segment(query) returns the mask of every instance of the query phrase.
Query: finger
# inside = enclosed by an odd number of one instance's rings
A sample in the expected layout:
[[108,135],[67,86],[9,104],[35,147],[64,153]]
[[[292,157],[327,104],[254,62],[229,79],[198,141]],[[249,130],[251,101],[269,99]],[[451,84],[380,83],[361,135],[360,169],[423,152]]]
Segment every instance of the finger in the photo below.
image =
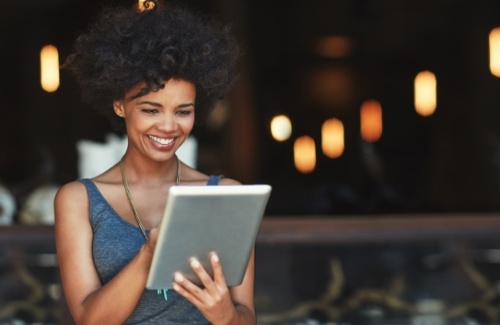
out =
[[197,259],[193,258],[190,263],[191,266],[193,270],[196,274],[205,288],[206,288],[209,293],[214,293],[216,289],[215,284],[212,278],[202,265]]
[[158,234],[158,229],[159,228],[155,227],[150,230],[148,238],[147,245],[152,253],[153,252],[154,252],[156,246]]
[[174,282],[173,284],[173,288],[177,293],[185,298],[199,309],[203,304],[201,300],[200,300],[191,293],[185,289],[185,288],[178,284],[179,283]]
[[149,233],[149,236],[150,240],[154,240],[156,241],[158,234],[159,231],[158,226],[156,226],[152,228],[151,229]]
[[181,274],[177,272],[174,274],[174,278],[173,289],[191,302],[197,306],[202,305],[205,297],[204,291]]
[[220,260],[218,256],[215,252],[212,252],[210,256],[210,260],[211,264],[214,274],[214,279],[215,283],[216,283],[223,286],[227,286],[224,274]]

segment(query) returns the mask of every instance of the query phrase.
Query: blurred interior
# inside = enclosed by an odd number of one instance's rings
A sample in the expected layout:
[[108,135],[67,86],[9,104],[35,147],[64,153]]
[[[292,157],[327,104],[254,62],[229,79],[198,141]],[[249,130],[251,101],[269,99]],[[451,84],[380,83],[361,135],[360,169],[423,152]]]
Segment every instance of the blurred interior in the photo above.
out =
[[[256,303],[260,324],[500,324],[499,266],[500,202],[500,79],[490,71],[489,33],[500,25],[500,2],[495,0],[309,0],[188,0],[182,2],[195,9],[212,14],[231,25],[243,49],[238,85],[217,106],[207,125],[198,125],[193,133],[198,143],[196,167],[206,173],[220,173],[245,183],[266,183],[274,186],[257,246]],[[23,207],[36,189],[59,185],[78,178],[78,140],[104,142],[112,130],[111,125],[82,104],[74,81],[62,72],[59,86],[55,92],[44,91],[40,84],[40,50],[49,43],[57,47],[61,62],[71,50],[72,42],[102,6],[133,1],[91,0],[29,0],[1,2],[0,21],[0,185],[13,196],[18,207],[10,225],[0,226],[0,324],[26,323],[71,324],[59,289],[51,226],[23,214]],[[422,72],[432,72],[436,82],[437,104],[431,115],[421,115],[415,108],[415,78]],[[340,150],[332,152],[322,147],[325,120],[343,128]],[[291,134],[277,141],[270,124],[279,115],[287,116],[291,124]],[[309,154],[297,152],[298,138],[313,143],[314,161],[302,169],[296,162]],[[362,112],[365,108],[382,118],[376,127],[362,133]],[[45,295],[37,301],[27,288],[32,278],[19,270],[36,276]]]

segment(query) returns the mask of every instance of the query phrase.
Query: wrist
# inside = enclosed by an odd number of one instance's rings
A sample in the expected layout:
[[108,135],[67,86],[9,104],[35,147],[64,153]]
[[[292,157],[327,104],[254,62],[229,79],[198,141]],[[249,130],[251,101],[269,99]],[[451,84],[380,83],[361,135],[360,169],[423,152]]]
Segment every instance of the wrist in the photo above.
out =
[[139,252],[139,253],[142,257],[150,262],[152,260],[153,256],[153,250],[150,246],[149,243],[144,243],[146,244],[143,244]]
[[256,325],[255,314],[249,310],[245,305],[236,304],[227,318],[226,318],[216,325],[231,325],[242,324],[242,325],[246,324],[251,325],[249,324]]

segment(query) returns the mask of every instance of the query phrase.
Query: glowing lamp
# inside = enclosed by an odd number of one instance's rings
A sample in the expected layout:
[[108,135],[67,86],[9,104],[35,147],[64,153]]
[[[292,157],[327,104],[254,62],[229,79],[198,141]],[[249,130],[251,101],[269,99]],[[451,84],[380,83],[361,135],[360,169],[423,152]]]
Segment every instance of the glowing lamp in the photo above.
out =
[[47,45],[42,48],[40,55],[41,88],[48,92],[53,92],[57,90],[60,84],[59,73],[59,58],[58,51],[56,47],[52,45]]
[[273,118],[271,122],[271,133],[273,138],[277,141],[284,141],[288,139],[291,135],[292,129],[292,125],[290,120],[287,116],[283,115],[278,115]]
[[414,100],[415,108],[417,113],[423,116],[428,116],[433,114],[436,108],[437,96],[437,83],[435,75],[429,71],[423,71],[418,74],[415,79],[414,90]]
[[336,118],[332,118],[327,120],[323,123],[321,131],[322,137],[322,150],[325,155],[330,158],[336,158],[341,156],[344,150],[344,129],[343,122]]
[[500,77],[500,26],[492,30],[489,35],[489,65],[491,73],[496,77]]
[[295,140],[294,145],[294,161],[296,169],[303,174],[307,174],[313,172],[315,168],[316,162],[316,157],[315,142],[311,137],[307,136],[301,136]]
[[374,142],[380,139],[382,132],[382,108],[379,102],[375,100],[366,100],[362,105],[360,111],[360,130],[362,139],[368,142]]

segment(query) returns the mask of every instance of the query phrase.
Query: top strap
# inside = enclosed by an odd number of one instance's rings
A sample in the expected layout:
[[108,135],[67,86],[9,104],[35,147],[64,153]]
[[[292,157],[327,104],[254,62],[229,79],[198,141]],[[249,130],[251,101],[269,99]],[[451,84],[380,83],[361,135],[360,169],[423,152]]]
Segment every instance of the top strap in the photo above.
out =
[[218,185],[220,180],[225,176],[222,175],[210,175],[208,180],[207,185]]

